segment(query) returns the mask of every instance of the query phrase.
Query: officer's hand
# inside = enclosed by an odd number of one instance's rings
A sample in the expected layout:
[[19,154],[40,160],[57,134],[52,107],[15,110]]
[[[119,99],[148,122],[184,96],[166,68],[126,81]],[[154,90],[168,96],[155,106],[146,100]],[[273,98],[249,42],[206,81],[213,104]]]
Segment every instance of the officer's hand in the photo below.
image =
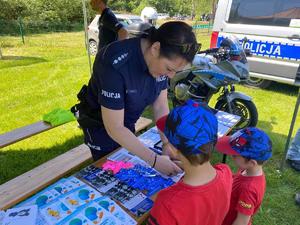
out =
[[176,165],[170,158],[169,156],[165,155],[157,155],[157,159],[154,168],[163,174],[170,176],[175,175],[181,172],[182,172],[181,168]]

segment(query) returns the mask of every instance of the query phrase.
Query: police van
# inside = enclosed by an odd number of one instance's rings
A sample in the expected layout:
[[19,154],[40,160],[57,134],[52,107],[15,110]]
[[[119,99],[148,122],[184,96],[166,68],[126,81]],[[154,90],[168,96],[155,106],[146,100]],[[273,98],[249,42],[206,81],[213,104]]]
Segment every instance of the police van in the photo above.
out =
[[211,39],[211,47],[218,47],[222,39],[227,36],[232,35],[237,36],[241,42],[246,36],[247,40],[244,44],[245,48],[251,49],[253,56],[248,58],[250,67],[250,77],[248,84],[258,87],[265,88],[273,81],[295,85],[300,85],[300,0],[219,0],[217,6]]

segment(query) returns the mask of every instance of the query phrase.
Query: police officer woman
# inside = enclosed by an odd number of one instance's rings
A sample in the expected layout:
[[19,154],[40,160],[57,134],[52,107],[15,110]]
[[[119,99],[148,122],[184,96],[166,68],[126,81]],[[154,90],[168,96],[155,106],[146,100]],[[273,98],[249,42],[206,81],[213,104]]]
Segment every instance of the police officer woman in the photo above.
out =
[[[140,37],[114,42],[100,50],[97,55],[94,63],[92,76],[89,81],[88,86],[84,86],[78,95],[80,103],[76,105],[73,111],[79,110],[79,116],[78,121],[83,130],[85,143],[89,146],[94,160],[96,160],[109,153],[121,145],[147,162],[150,166],[167,175],[176,174],[182,170],[166,155],[158,155],[146,147],[139,140],[134,134],[135,124],[147,105],[152,105],[155,120],[169,113],[167,94],[167,82],[168,78],[172,78],[176,72],[182,70],[186,65],[192,61],[199,47],[191,27],[184,22],[174,21],[165,23],[157,29],[153,27],[145,34]],[[162,137],[163,142],[167,142],[166,138]]]

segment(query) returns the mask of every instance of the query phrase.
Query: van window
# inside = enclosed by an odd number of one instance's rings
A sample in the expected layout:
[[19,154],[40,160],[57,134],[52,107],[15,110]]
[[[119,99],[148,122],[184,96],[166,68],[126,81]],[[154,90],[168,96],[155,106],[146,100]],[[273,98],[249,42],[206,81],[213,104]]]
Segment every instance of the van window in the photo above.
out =
[[300,0],[232,0],[232,4],[228,21],[230,23],[248,24],[255,25],[280,26],[289,26],[292,19],[300,19]]
[[132,23],[141,23],[144,21],[142,19],[138,18],[133,18],[135,19],[130,19]]
[[128,25],[127,21],[126,20],[126,19],[121,18],[117,18],[120,23],[125,27],[129,26]]

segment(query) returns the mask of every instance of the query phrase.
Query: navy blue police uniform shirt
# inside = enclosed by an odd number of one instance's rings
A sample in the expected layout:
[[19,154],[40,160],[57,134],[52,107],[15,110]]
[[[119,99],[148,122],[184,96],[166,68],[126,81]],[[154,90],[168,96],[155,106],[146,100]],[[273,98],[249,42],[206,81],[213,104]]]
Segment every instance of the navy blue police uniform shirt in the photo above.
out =
[[100,49],[110,43],[117,40],[118,38],[118,31],[123,27],[122,23],[120,23],[114,14],[109,8],[105,8],[100,17],[98,22],[99,32],[99,44],[98,49]]
[[154,102],[157,98],[162,90],[167,89],[167,77],[163,75],[157,78],[155,78],[150,74],[142,53],[140,42],[141,42],[141,38],[134,38],[112,43],[99,52],[96,57],[93,68],[93,73],[88,85],[88,91],[87,100],[89,105],[94,109],[101,109],[101,106],[114,110],[124,109],[124,125],[131,130],[134,131],[134,125],[146,107]]

